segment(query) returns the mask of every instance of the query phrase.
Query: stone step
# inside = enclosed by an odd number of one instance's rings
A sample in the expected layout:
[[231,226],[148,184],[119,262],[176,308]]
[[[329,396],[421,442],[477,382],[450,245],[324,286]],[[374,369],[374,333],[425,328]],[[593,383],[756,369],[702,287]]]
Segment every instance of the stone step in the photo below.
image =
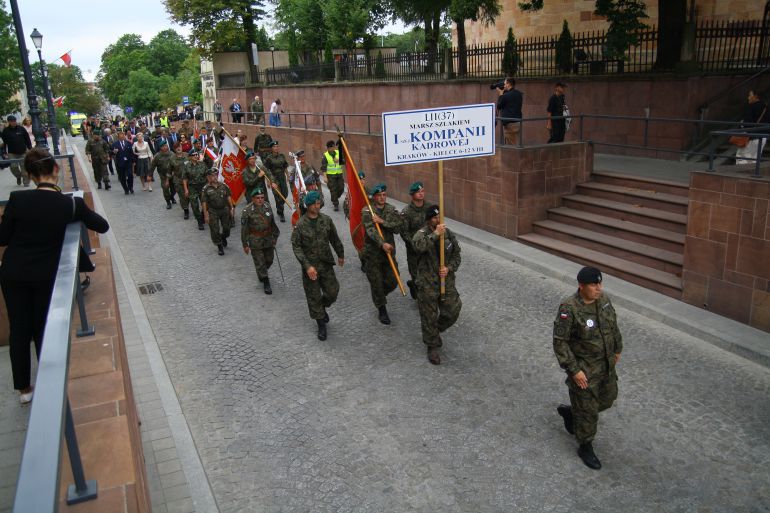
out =
[[689,197],[689,183],[685,183],[673,180],[667,180],[631,175],[607,169],[593,169],[591,177],[594,181],[609,184],[641,189],[651,189],[661,193],[666,193],[679,196]]
[[550,208],[547,214],[550,220],[588,229],[597,233],[617,237],[625,240],[642,243],[663,250],[683,255],[685,239],[685,235],[680,233],[622,220],[566,207]]
[[687,216],[670,212],[603,199],[578,194],[563,196],[563,206],[615,218],[664,229],[684,234],[686,230]]
[[597,251],[669,273],[681,276],[683,261],[683,254],[664,250],[641,243],[631,241],[551,220],[537,221],[533,225],[534,231],[539,234]]
[[643,189],[592,181],[577,185],[577,189],[580,194],[648,207],[680,214],[687,214],[689,201],[687,197],[657,191],[653,189]]
[[595,266],[608,274],[656,291],[677,299],[681,298],[682,286],[682,280],[678,276],[609,255],[605,253],[555,239],[536,233],[530,233],[517,237],[523,242],[582,264]]

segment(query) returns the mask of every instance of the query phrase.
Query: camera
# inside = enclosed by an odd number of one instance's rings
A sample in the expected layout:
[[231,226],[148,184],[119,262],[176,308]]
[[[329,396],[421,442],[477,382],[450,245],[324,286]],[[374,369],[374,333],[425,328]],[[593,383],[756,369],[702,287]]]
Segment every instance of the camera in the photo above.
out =
[[490,86],[490,90],[499,89],[503,89],[504,87],[504,80],[502,80],[498,82],[491,85]]

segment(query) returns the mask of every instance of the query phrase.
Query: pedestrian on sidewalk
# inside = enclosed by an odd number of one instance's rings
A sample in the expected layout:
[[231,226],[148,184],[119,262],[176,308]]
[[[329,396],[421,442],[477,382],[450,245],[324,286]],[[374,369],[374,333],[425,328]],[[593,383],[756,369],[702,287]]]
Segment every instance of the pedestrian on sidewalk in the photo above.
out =
[[150,163],[153,155],[149,143],[145,141],[144,134],[141,132],[137,134],[137,140],[133,145],[133,150],[136,160],[136,171],[142,183],[142,191],[152,191],[151,183],[152,181],[152,175],[150,172]]
[[280,127],[281,125],[281,113],[284,112],[281,106],[281,99],[276,99],[271,105],[269,115],[269,123],[271,126]]
[[[762,101],[759,94],[753,90],[748,91],[748,104],[743,118],[743,122],[750,123],[767,123],[768,117],[766,102]],[[766,141],[765,138],[750,138],[747,144],[743,147],[736,148],[736,164],[741,165],[750,164],[755,165],[758,154],[761,159],[762,150]],[[761,131],[766,133],[766,129]]]
[[30,179],[24,167],[24,156],[27,150],[32,148],[32,141],[28,133],[24,127],[18,125],[15,116],[9,115],[7,118],[8,125],[2,130],[1,136],[4,144],[3,150],[4,158],[11,159],[22,159],[21,162],[12,163],[10,167],[11,172],[16,178],[17,185],[21,185],[22,181],[25,187],[29,186]]
[[554,324],[553,333],[553,348],[560,366],[567,372],[566,382],[569,392],[570,406],[560,405],[556,410],[563,419],[565,429],[576,437],[579,444],[578,455],[587,467],[598,470],[602,465],[591,446],[597,431],[598,414],[611,407],[618,395],[616,366],[619,361],[623,346],[622,338],[617,322],[616,314],[609,298],[602,291],[602,275],[600,270],[592,267],[583,267],[577,275],[578,291],[561,302]]
[[335,211],[339,211],[339,199],[342,195],[344,191],[344,185],[343,160],[342,155],[333,139],[326,142],[327,151],[323,155],[320,168],[320,172],[324,177],[330,193],[330,198]]
[[48,151],[42,148],[35,148],[28,151],[25,157],[25,167],[37,189],[11,192],[0,223],[0,246],[7,246],[0,267],[0,282],[7,309],[10,331],[9,342],[14,388],[19,391],[21,404],[31,402],[33,394],[29,342],[34,340],[37,358],[41,355],[44,330],[67,225],[72,222],[83,222],[87,228],[104,234],[109,228],[107,221],[88,207],[83,199],[62,194],[57,184],[59,180],[59,166]]
[[549,118],[547,122],[547,130],[551,133],[547,143],[558,143],[564,141],[566,133],[566,119],[563,117],[566,103],[565,92],[566,85],[562,82],[557,82],[554,87],[554,94],[550,97],[547,108],[547,113]]
[[500,116],[503,129],[504,139],[504,144],[511,145],[517,144],[518,140],[518,134],[520,130],[520,121],[522,117],[523,94],[515,88],[515,78],[509,77],[504,79],[503,89],[498,89],[499,93],[499,97],[496,105]]

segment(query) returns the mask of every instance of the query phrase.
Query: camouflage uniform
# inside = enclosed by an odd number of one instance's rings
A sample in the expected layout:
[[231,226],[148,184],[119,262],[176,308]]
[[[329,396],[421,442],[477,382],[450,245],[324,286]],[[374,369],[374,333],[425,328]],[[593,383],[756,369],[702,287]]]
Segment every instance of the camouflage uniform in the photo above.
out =
[[218,182],[214,185],[206,184],[201,191],[201,203],[206,205],[206,210],[208,214],[211,241],[217,246],[223,243],[223,239],[227,239],[230,235],[230,230],[232,221],[230,213],[231,207],[231,190],[225,183]]
[[440,333],[452,326],[456,321],[463,306],[455,286],[455,274],[461,263],[461,254],[460,247],[454,234],[447,228],[444,238],[445,265],[450,271],[445,280],[445,293],[443,301],[440,301],[439,252],[439,245],[440,237],[429,226],[425,226],[416,232],[412,240],[412,244],[417,258],[414,277],[418,287],[417,298],[421,322],[423,342],[429,347],[442,347]]
[[403,222],[401,216],[393,206],[386,203],[382,209],[372,206],[375,213],[383,219],[384,223],[380,225],[384,239],[379,236],[370,212],[366,207],[362,209],[362,220],[366,233],[362,258],[367,278],[370,284],[372,299],[375,307],[379,308],[386,305],[387,301],[386,296],[397,287],[398,283],[388,261],[387,255],[382,249],[383,242],[391,244],[393,248],[391,255],[397,269],[394,234],[402,232]]
[[[283,154],[272,154],[266,159],[265,164],[270,174],[270,180],[274,183],[278,184],[278,189],[285,198],[288,194],[288,188],[286,180],[286,171],[288,167],[288,162]],[[272,191],[276,202],[276,212],[282,219],[284,216],[284,202],[275,190]]]
[[107,166],[110,156],[110,148],[106,141],[102,139],[96,140],[92,138],[86,144],[85,153],[91,156],[91,161],[95,180],[99,186],[104,182],[106,188],[109,188],[109,174]]
[[200,202],[200,198],[203,187],[207,183],[206,176],[208,171],[204,162],[196,160],[187,164],[186,171],[184,175],[188,184],[189,198],[189,202],[195,218],[199,224],[203,223],[203,219]]
[[[329,151],[325,152],[322,158],[321,168],[320,172],[326,175],[327,183],[330,193],[330,199],[336,210],[339,205],[339,199],[342,195],[344,191],[344,171],[340,171],[339,173],[330,173],[328,170],[331,165],[337,160],[336,165],[342,165],[341,152],[338,150],[334,150],[330,153]],[[331,157],[332,163],[328,162]]]
[[[245,188],[244,195],[247,203],[251,203],[250,191],[251,191],[258,186],[265,191],[269,190],[265,183],[265,178],[259,176],[260,171],[261,159],[257,158],[257,167],[253,168],[245,167],[242,173],[242,178]],[[265,196],[265,201],[268,202],[267,195]]]
[[271,152],[270,147],[270,143],[273,141],[272,136],[266,133],[262,134],[258,134],[255,139],[254,144],[254,151],[259,155],[263,162],[264,162]]
[[425,214],[426,216],[426,205],[419,207],[415,206],[411,201],[401,212],[404,223],[404,227],[401,236],[405,244],[407,256],[408,269],[413,281],[416,280],[418,255],[413,246],[413,239],[418,230],[424,227],[426,223]]
[[189,198],[184,195],[184,187],[183,182],[187,173],[188,164],[188,157],[185,155],[181,157],[174,155],[176,165],[172,166],[169,178],[178,194],[180,207],[184,210],[189,209]]
[[[615,369],[615,355],[621,353],[623,346],[614,308],[606,294],[590,304],[586,304],[578,292],[562,301],[554,323],[553,336],[553,347],[559,364],[568,374],[566,381],[569,391],[575,436],[581,445],[592,441],[596,433],[598,420],[598,413],[609,408],[617,397],[617,375]],[[572,377],[582,369],[588,380],[588,389],[580,389]]]
[[169,182],[172,175],[172,168],[178,165],[175,155],[169,151],[170,152],[159,151],[153,158],[150,168],[150,176],[157,169],[161,184],[164,198],[169,203],[173,198]]
[[[294,254],[302,266],[303,285],[307,300],[310,316],[313,319],[319,320],[324,318],[326,309],[336,301],[339,290],[339,284],[336,278],[333,267],[335,262],[330,247],[331,246],[340,259],[344,258],[344,249],[333,222],[328,216],[319,213],[318,219],[310,219],[307,215],[303,215],[297,223],[291,237]],[[315,267],[318,274],[317,280],[310,280],[306,271],[311,267]]]
[[269,203],[265,202],[261,208],[252,203],[243,209],[241,217],[241,239],[244,248],[249,247],[250,251],[259,280],[262,281],[268,277],[268,270],[272,265],[274,257],[274,248],[280,233],[279,229],[275,222]]

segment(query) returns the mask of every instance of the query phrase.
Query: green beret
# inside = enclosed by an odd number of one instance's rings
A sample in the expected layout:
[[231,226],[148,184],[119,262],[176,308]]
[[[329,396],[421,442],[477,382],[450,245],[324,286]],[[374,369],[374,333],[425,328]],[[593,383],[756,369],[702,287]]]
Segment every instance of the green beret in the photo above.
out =
[[255,152],[250,149],[249,148],[246,152],[246,159],[248,159],[255,156]]
[[314,204],[320,200],[320,195],[318,191],[313,190],[308,192],[307,193],[304,198],[304,202],[305,206],[308,206]]
[[305,154],[304,150],[298,150],[295,154],[297,158],[304,156]]
[[188,156],[191,157],[196,157],[200,155],[200,152],[194,149],[192,149],[188,151]]
[[431,205],[427,207],[426,212],[426,220],[432,219],[434,217],[439,215],[439,206],[437,205]]
[[419,181],[415,181],[417,182],[412,183],[409,189],[409,195],[414,194],[418,192],[422,189],[423,189],[423,183]]
[[253,197],[259,195],[263,195],[263,197],[265,193],[263,188],[259,186],[255,186],[250,192],[250,196]]
[[387,191],[387,185],[383,183],[379,183],[375,185],[374,186],[371,191],[371,195],[373,195]]
[[163,147],[168,145],[168,142],[164,140],[162,142],[161,140],[158,146],[159,149],[163,148]]
[[602,274],[600,270],[594,267],[584,267],[578,272],[577,279],[578,283],[583,284],[594,284],[602,282]]
[[358,174],[359,179],[364,179],[366,175],[365,174],[363,171],[359,171]]
[[216,168],[212,168],[207,171],[207,175],[214,175],[218,174],[218,170]]
[[101,136],[102,131],[99,129],[95,129],[92,131],[92,135],[96,135]]
[[270,142],[268,146],[271,147],[279,145],[279,142],[276,140],[274,140]]

